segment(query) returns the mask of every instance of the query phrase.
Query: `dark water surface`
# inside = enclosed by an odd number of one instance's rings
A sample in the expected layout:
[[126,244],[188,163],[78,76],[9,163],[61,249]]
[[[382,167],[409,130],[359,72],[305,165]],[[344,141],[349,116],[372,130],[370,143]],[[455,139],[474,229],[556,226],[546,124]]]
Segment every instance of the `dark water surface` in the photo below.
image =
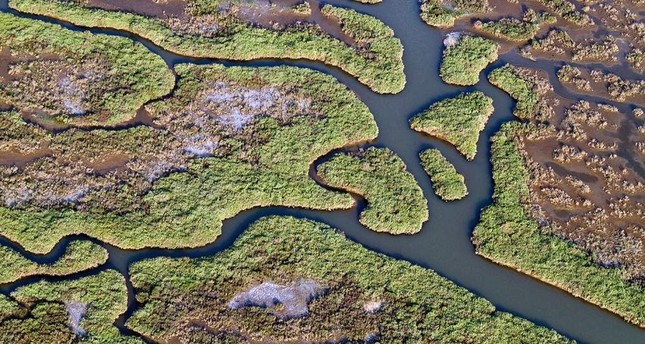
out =
[[[345,0],[326,1],[337,6],[350,7],[377,17],[393,28],[405,47],[404,59],[407,82],[405,89],[397,95],[377,95],[338,69],[314,62],[287,60],[263,60],[243,62],[188,58],[169,53],[138,37],[117,31],[94,29],[90,31],[130,37],[146,45],[149,49],[163,57],[171,67],[178,63],[221,63],[226,65],[257,66],[291,65],[315,69],[333,75],[350,88],[369,106],[381,130],[376,145],[390,148],[402,158],[423,189],[430,208],[430,221],[425,224],[421,233],[410,236],[394,236],[372,232],[358,223],[358,215],[366,203],[358,199],[358,206],[352,210],[331,212],[271,207],[247,210],[224,222],[223,233],[214,243],[202,248],[181,250],[148,249],[137,251],[122,250],[83,236],[67,237],[50,254],[43,256],[34,255],[1,237],[0,243],[12,247],[31,259],[43,263],[51,262],[60,257],[69,242],[78,239],[88,239],[103,245],[110,253],[109,263],[100,268],[66,277],[46,279],[54,281],[90,275],[109,268],[117,269],[127,278],[128,266],[139,260],[159,256],[182,257],[197,257],[214,254],[230,246],[249,224],[266,215],[289,215],[324,222],[345,232],[348,237],[370,249],[429,268],[491,302],[498,308],[555,330],[569,337],[585,343],[645,343],[645,330],[629,324],[619,317],[556,288],[508,268],[502,267],[476,255],[470,239],[472,231],[478,221],[480,209],[491,203],[492,186],[489,140],[502,123],[513,119],[511,112],[514,104],[506,94],[490,85],[483,76],[479,84],[471,88],[448,86],[439,79],[438,69],[442,48],[443,32],[431,28],[420,20],[417,0],[387,0],[377,5],[363,5]],[[495,111],[479,140],[477,157],[469,163],[450,145],[414,132],[409,128],[408,119],[437,100],[473,89],[481,90],[494,99]],[[439,149],[466,178],[470,195],[461,201],[445,203],[434,195],[429,179],[420,165],[418,153],[430,147]],[[567,97],[584,98],[566,91],[553,78],[559,62],[542,61],[534,63],[510,53],[484,72],[509,62],[548,70],[557,93]],[[8,293],[20,286],[37,281],[40,277],[30,277],[10,285],[0,286],[0,292]],[[130,310],[116,322],[124,333],[131,333],[121,325],[136,308],[129,281]],[[22,15],[28,17],[62,24],[70,29],[74,26],[41,17]],[[0,2],[0,10],[7,11],[7,0]],[[620,109],[624,112],[629,108],[621,104]]]

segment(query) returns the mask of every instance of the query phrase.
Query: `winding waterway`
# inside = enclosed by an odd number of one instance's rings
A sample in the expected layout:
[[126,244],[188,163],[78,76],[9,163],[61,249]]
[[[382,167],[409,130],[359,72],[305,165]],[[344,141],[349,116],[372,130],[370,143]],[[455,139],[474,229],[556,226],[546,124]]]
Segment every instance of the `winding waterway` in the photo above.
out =
[[[394,236],[372,232],[358,223],[358,215],[366,202],[357,199],[357,207],[350,210],[332,212],[270,207],[247,210],[224,222],[223,234],[211,244],[202,248],[181,250],[149,249],[134,251],[123,250],[84,236],[68,237],[61,241],[52,252],[44,256],[30,254],[4,238],[0,238],[0,243],[16,249],[27,257],[41,263],[52,262],[60,257],[69,242],[76,239],[92,240],[109,250],[109,262],[100,268],[66,277],[46,278],[51,281],[82,277],[110,268],[118,269],[127,279],[129,265],[136,261],[157,256],[196,257],[214,254],[230,246],[249,224],[265,215],[289,215],[323,222],[344,231],[349,238],[375,251],[431,269],[461,286],[490,301],[499,309],[551,328],[573,339],[587,343],[645,343],[645,330],[629,324],[619,317],[556,288],[513,270],[498,265],[476,255],[470,237],[479,217],[480,209],[491,203],[492,186],[489,139],[503,123],[512,119],[513,102],[506,94],[490,85],[485,77],[473,88],[463,88],[446,85],[439,79],[438,70],[442,47],[442,32],[431,28],[420,20],[417,0],[388,0],[376,5],[364,5],[345,0],[329,0],[331,4],[351,8],[377,17],[393,29],[404,45],[404,59],[407,82],[405,89],[397,95],[378,95],[338,69],[314,62],[286,60],[263,60],[248,62],[223,61],[211,59],[194,59],[171,54],[143,39],[119,31],[94,29],[90,31],[130,37],[142,43],[165,59],[170,67],[178,63],[221,63],[227,65],[260,66],[290,65],[315,69],[333,75],[355,92],[374,114],[381,133],[374,145],[390,148],[401,157],[424,191],[430,210],[430,219],[419,234],[408,236]],[[496,109],[478,143],[478,153],[474,161],[467,161],[450,145],[414,132],[409,128],[408,119],[435,101],[472,89],[480,90],[493,98]],[[420,165],[418,153],[430,147],[438,148],[465,176],[470,194],[461,201],[445,203],[434,195],[429,178]],[[534,63],[511,53],[486,70],[484,74],[508,61],[547,70],[552,77],[559,62],[542,61]],[[129,310],[116,322],[124,333],[133,334],[123,326],[124,320],[137,308],[129,282]],[[9,293],[20,286],[36,281],[41,277],[30,277],[8,285],[0,286],[0,292]],[[565,97],[585,98],[569,93],[556,83],[556,92]],[[35,16],[22,16],[61,24],[69,28],[79,29],[58,21]],[[0,10],[8,12],[7,0],[0,2]]]

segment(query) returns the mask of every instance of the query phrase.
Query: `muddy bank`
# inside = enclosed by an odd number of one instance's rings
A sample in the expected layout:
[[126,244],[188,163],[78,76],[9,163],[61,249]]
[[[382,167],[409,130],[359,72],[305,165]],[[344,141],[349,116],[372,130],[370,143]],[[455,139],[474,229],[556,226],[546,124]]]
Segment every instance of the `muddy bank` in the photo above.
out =
[[[361,208],[331,213],[280,208],[263,208],[247,211],[225,222],[223,236],[213,244],[203,248],[188,250],[172,250],[112,251],[110,266],[115,266],[126,275],[129,263],[151,256],[209,256],[229,246],[234,238],[251,222],[263,215],[284,214],[315,219],[345,230],[348,236],[374,250],[432,268],[459,284],[492,301],[498,309],[507,310],[536,322],[550,326],[567,335],[585,342],[621,343],[642,341],[643,332],[613,315],[559,290],[475,256],[469,240],[471,230],[477,220],[480,208],[490,202],[491,192],[488,139],[499,127],[500,123],[511,119],[512,104],[508,97],[484,81],[476,87],[493,96],[497,109],[478,144],[479,156],[472,162],[467,162],[449,145],[409,132],[408,118],[441,98],[457,95],[460,89],[443,85],[436,74],[440,53],[439,46],[427,43],[443,39],[436,31],[428,30],[426,24],[419,20],[417,3],[411,2],[402,3],[386,1],[381,4],[361,7],[361,11],[376,15],[394,28],[406,47],[405,57],[410,85],[402,94],[392,97],[377,96],[337,69],[324,67],[317,63],[280,61],[260,61],[247,66],[292,64],[325,71],[332,74],[351,87],[372,109],[382,130],[377,144],[389,146],[402,157],[423,188],[435,215],[420,234],[412,237],[395,237],[375,234],[359,225],[356,220]],[[469,185],[470,195],[463,200],[446,206],[434,196],[424,171],[418,166],[418,152],[429,147],[437,147],[463,172]],[[207,63],[211,60],[190,60],[149,45],[156,52],[162,54],[169,62],[186,61]],[[544,63],[541,67],[549,70],[551,65]],[[130,311],[136,306],[132,301]],[[339,5],[348,5],[344,0]]]

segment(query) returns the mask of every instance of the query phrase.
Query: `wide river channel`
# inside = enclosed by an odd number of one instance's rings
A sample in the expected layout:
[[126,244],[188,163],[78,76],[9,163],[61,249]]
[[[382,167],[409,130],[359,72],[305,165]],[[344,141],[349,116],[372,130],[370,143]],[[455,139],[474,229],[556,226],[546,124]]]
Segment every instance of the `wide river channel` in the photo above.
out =
[[[358,223],[358,216],[366,202],[357,199],[358,206],[350,210],[328,212],[274,207],[258,208],[245,211],[224,222],[223,234],[211,244],[202,248],[182,250],[149,249],[134,251],[122,250],[84,236],[68,237],[61,241],[51,253],[42,256],[29,253],[14,243],[0,237],[0,243],[15,249],[29,258],[42,263],[54,262],[71,240],[84,239],[99,243],[109,251],[109,263],[97,269],[61,278],[46,278],[52,281],[77,278],[110,268],[119,270],[127,279],[129,265],[136,261],[157,256],[196,257],[212,255],[230,246],[249,224],[265,215],[289,215],[324,222],[345,232],[347,237],[372,250],[431,269],[477,295],[487,299],[499,309],[553,329],[582,343],[645,343],[645,329],[629,324],[617,316],[554,287],[508,268],[503,267],[476,255],[470,239],[472,231],[478,221],[480,210],[492,201],[493,184],[491,174],[489,139],[504,122],[513,120],[512,111],[514,103],[507,95],[487,82],[485,76],[491,70],[508,62],[543,69],[549,73],[556,92],[565,97],[595,98],[574,96],[561,87],[554,76],[558,62],[524,60],[513,53],[502,55],[499,61],[485,70],[479,84],[470,88],[453,87],[442,82],[438,75],[444,33],[428,26],[419,18],[419,3],[415,0],[386,0],[376,5],[365,5],[346,0],[329,0],[330,4],[351,8],[377,17],[391,27],[404,45],[404,59],[407,82],[405,89],[397,95],[378,95],[338,69],[315,62],[288,60],[264,60],[245,62],[187,58],[170,53],[145,40],[123,32],[95,29],[89,31],[129,37],[140,42],[164,58],[170,67],[180,63],[220,63],[225,65],[260,66],[290,65],[315,69],[333,75],[357,94],[373,113],[380,131],[376,146],[390,148],[401,157],[422,188],[430,209],[430,219],[419,234],[408,236],[394,236],[372,232]],[[408,119],[436,101],[475,88],[494,98],[495,110],[479,140],[477,157],[472,161],[467,161],[450,145],[412,131],[408,124]],[[465,199],[455,202],[445,203],[434,195],[429,178],[420,165],[418,153],[430,147],[438,148],[466,178],[469,194]],[[131,334],[122,324],[136,306],[129,281],[129,310],[116,323],[123,332]],[[31,277],[12,284],[0,286],[0,292],[8,293],[23,285],[36,281],[41,277]],[[22,16],[60,24],[71,29],[81,29],[65,23],[37,16],[15,14]],[[0,11],[15,13],[8,9],[7,0],[1,0]],[[625,111],[625,105],[615,104]]]

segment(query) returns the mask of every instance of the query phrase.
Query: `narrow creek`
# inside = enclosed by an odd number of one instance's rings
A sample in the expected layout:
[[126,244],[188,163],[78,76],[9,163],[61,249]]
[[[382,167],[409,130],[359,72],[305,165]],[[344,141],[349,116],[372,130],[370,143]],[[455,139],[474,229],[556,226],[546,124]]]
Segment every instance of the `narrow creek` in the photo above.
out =
[[[399,1],[388,0],[376,5],[364,5],[345,0],[331,0],[326,3],[351,8],[375,16],[393,28],[405,47],[404,57],[407,79],[405,90],[395,95],[378,95],[338,69],[315,62],[297,60],[262,60],[243,62],[188,58],[167,52],[145,40],[130,34],[111,30],[93,29],[89,31],[129,37],[142,43],[152,51],[163,57],[170,67],[180,63],[221,63],[225,65],[254,66],[290,65],[314,69],[331,74],[355,92],[373,113],[381,132],[374,145],[390,148],[401,157],[424,191],[430,210],[430,219],[419,234],[411,236],[394,236],[372,232],[358,223],[358,215],[366,202],[357,199],[357,207],[344,211],[317,211],[276,207],[257,208],[245,211],[224,222],[223,234],[212,243],[202,248],[170,250],[163,249],[123,250],[84,236],[67,237],[59,243],[51,253],[43,256],[30,254],[1,236],[0,244],[16,249],[27,257],[41,263],[52,262],[61,256],[68,243],[73,240],[92,240],[109,250],[109,263],[96,269],[66,277],[45,278],[52,281],[76,278],[97,273],[108,268],[118,269],[127,278],[129,265],[140,260],[158,256],[181,257],[196,257],[212,255],[230,246],[249,224],[266,215],[289,215],[323,222],[344,231],[349,238],[372,250],[431,269],[477,295],[486,298],[499,309],[548,327],[582,343],[645,343],[645,330],[629,324],[617,316],[536,279],[493,263],[475,254],[470,238],[479,217],[480,209],[491,203],[492,186],[489,139],[505,121],[512,120],[513,101],[505,93],[489,84],[484,77],[489,71],[510,61],[519,63],[520,58],[514,54],[504,55],[484,72],[480,83],[470,88],[455,87],[443,83],[438,75],[442,46],[442,32],[431,28],[419,19],[419,3],[414,0]],[[408,119],[439,99],[456,95],[462,91],[479,89],[494,99],[495,111],[478,141],[478,153],[474,161],[467,161],[450,145],[414,132],[409,128]],[[464,174],[470,194],[461,201],[445,203],[434,195],[429,178],[420,166],[418,153],[430,147],[437,148]],[[129,311],[118,319],[117,326],[125,333],[132,334],[124,325],[125,320],[137,308],[129,281]],[[542,61],[535,63],[524,59],[521,64],[544,69],[553,74],[558,61]],[[40,279],[37,275],[0,288],[0,292],[7,294],[19,287]],[[41,17],[17,14],[22,16],[60,24],[72,29],[80,29],[62,22]],[[558,93],[565,96],[574,96],[560,86],[554,85]],[[7,0],[1,0],[0,11],[9,12]]]

